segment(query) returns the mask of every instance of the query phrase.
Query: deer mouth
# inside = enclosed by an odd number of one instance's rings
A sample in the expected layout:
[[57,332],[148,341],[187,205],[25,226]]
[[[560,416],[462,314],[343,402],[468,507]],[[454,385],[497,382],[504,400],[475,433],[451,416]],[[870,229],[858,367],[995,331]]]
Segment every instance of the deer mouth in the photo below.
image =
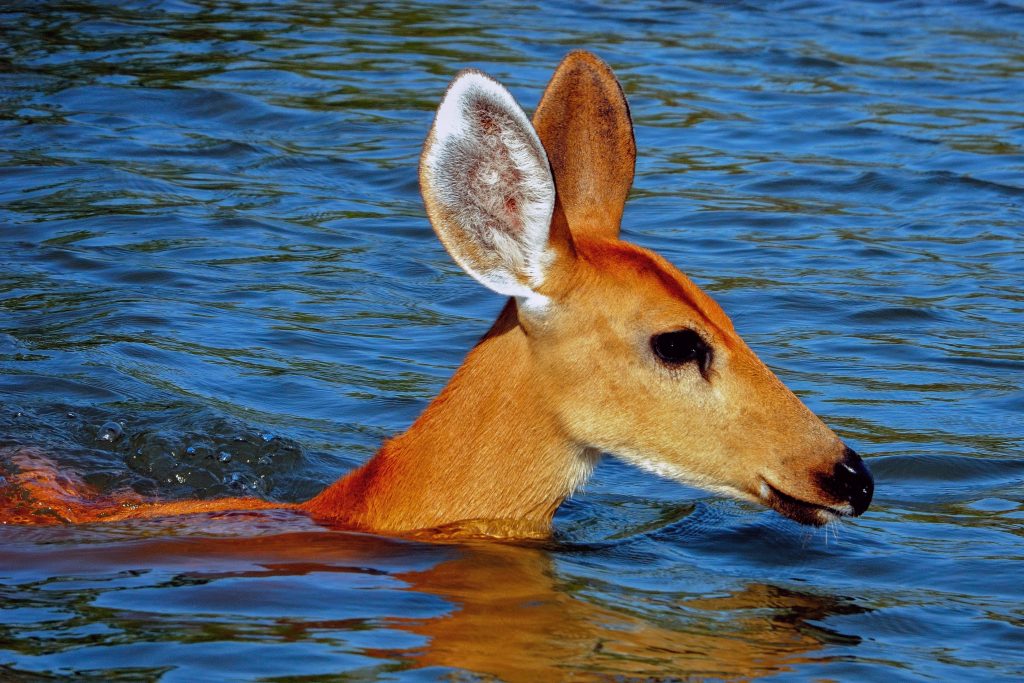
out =
[[813,526],[822,526],[843,517],[853,515],[853,508],[849,505],[833,506],[812,502],[787,494],[763,478],[759,498],[763,503],[781,514],[802,524]]

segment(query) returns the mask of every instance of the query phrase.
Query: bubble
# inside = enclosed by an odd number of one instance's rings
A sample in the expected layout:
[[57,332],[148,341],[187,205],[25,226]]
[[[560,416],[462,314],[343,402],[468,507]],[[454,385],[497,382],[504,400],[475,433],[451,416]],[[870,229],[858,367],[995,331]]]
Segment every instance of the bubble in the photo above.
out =
[[271,433],[264,433],[260,436],[265,442],[269,442],[275,439],[276,437],[277,436]]
[[227,463],[231,461],[232,457],[230,453],[222,451],[218,456],[218,460],[223,463]]
[[195,447],[193,446],[189,446],[185,449],[185,453],[189,455],[195,455],[197,451]]
[[110,421],[103,424],[100,428],[98,438],[102,441],[111,442],[111,443],[116,441],[124,434],[122,426],[118,423],[113,421]]

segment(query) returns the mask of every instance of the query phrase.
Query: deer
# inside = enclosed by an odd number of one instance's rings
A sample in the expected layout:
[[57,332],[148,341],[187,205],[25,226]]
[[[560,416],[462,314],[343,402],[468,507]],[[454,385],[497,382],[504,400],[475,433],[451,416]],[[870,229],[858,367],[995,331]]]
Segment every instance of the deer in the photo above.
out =
[[[22,470],[14,479],[58,521],[80,523],[232,511],[289,510],[329,527],[386,535],[463,536],[515,539],[550,537],[555,510],[587,480],[604,453],[652,473],[718,494],[762,504],[799,523],[818,527],[866,511],[875,485],[864,461],[790,391],[743,340],[721,307],[663,256],[619,238],[624,206],[634,179],[636,150],[632,120],[624,92],[611,69],[595,54],[580,50],[569,53],[554,72],[531,120],[504,86],[479,70],[462,70],[452,80],[436,112],[418,163],[420,188],[429,221],[447,252],[469,276],[508,300],[492,327],[474,346],[444,388],[405,432],[385,442],[372,458],[303,503],[282,503],[249,497],[161,502],[124,494],[99,496],[73,477],[35,464],[40,458],[25,449],[9,456]],[[45,515],[9,516],[7,521],[41,522]]]

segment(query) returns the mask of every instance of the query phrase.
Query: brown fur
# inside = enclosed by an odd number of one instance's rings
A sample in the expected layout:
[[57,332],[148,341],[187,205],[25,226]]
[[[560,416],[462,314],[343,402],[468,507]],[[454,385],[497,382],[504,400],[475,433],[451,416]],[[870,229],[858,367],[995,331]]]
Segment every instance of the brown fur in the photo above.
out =
[[[576,50],[565,58],[552,77],[533,117],[533,123],[547,153],[564,217],[577,235],[608,238],[618,237],[624,204],[633,180],[636,150],[628,105],[619,83],[607,65],[593,54]],[[580,150],[601,150],[602,159],[596,159]]]
[[[659,474],[772,506],[798,520],[815,524],[852,509],[828,482],[847,451],[841,441],[787,389],[740,338],[722,308],[661,256],[618,240],[619,223],[633,174],[635,149],[626,101],[609,68],[588,52],[572,52],[557,70],[533,118],[550,160],[557,192],[546,248],[549,259],[539,284],[512,268],[499,251],[487,251],[487,240],[463,230],[458,216],[434,202],[437,179],[420,164],[424,196],[434,227],[460,263],[470,263],[485,284],[492,268],[504,269],[545,303],[538,308],[521,307],[511,300],[489,333],[473,349],[442,392],[406,432],[386,443],[368,463],[339,480],[310,501],[293,506],[248,499],[154,503],[127,497],[100,500],[78,485],[62,488],[29,472],[18,480],[32,499],[54,503],[57,518],[78,522],[242,509],[291,508],[328,525],[383,533],[531,537],[547,535],[555,509],[587,477],[600,452],[609,452]],[[691,364],[671,368],[655,358],[649,346],[652,335],[684,329],[696,331],[715,351],[706,376]],[[41,521],[8,513],[7,521]],[[514,214],[495,229],[518,225]],[[424,156],[436,139],[432,127]],[[518,206],[501,203],[511,213]]]

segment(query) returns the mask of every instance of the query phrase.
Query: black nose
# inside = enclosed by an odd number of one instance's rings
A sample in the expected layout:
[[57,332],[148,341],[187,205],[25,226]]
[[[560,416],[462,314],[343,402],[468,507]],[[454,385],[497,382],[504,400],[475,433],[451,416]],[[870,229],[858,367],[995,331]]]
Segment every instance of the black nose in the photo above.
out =
[[858,516],[866,510],[872,500],[874,485],[872,476],[860,456],[850,448],[846,446],[843,459],[834,466],[832,475],[823,477],[821,483],[823,490],[837,499],[849,502],[853,510],[853,515]]

